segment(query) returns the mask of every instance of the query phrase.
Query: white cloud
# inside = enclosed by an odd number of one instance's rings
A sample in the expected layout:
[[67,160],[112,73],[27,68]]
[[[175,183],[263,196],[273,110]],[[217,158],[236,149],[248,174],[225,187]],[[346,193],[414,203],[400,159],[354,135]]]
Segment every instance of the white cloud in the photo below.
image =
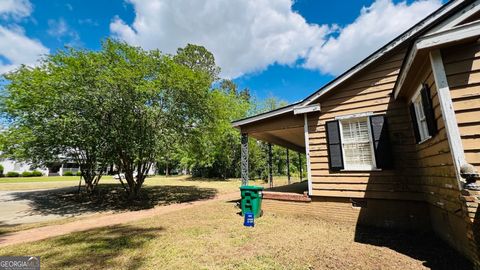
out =
[[361,14],[354,22],[339,30],[338,36],[329,38],[327,42],[320,46],[314,46],[307,57],[304,67],[312,69],[317,69],[324,73],[338,75],[360,61],[379,48],[409,28],[435,10],[441,6],[441,0],[422,0],[414,2],[409,5],[404,2],[396,4],[389,0],[378,0],[369,7],[365,7],[361,10]]
[[402,2],[395,4],[390,0],[377,0],[369,7],[363,8],[358,18],[352,23],[342,28],[335,24],[331,26],[308,24],[302,16],[292,10],[293,0],[207,0],[203,1],[187,0],[168,1],[164,0],[128,0],[134,7],[136,15],[133,24],[127,25],[120,17],[115,17],[110,24],[110,29],[113,35],[132,44],[141,46],[147,49],[158,48],[167,53],[174,53],[178,47],[183,47],[188,43],[201,44],[214,53],[218,64],[222,67],[222,75],[228,77],[237,77],[247,73],[262,71],[270,65],[276,63],[287,65],[294,65],[301,59],[305,68],[318,70],[324,73],[337,75],[347,69],[426,16],[441,5],[441,0],[418,0],[409,4]]
[[10,71],[22,64],[29,65],[34,65],[41,55],[49,54],[49,50],[43,46],[40,42],[29,38],[19,29],[10,29],[0,26],[0,55],[7,59],[10,62],[6,63],[0,62],[0,74]]
[[75,30],[71,28],[63,18],[56,20],[52,19],[48,20],[48,24],[49,28],[47,29],[47,33],[51,36],[56,37],[58,41],[63,42],[68,46],[78,47],[82,45],[79,34]]
[[32,7],[31,3],[27,0],[1,0],[0,3],[0,17],[4,19],[12,18],[13,19],[17,20],[21,18],[26,17],[30,15],[32,11]]
[[65,35],[66,33],[67,35],[68,28],[67,24],[63,18],[58,19],[60,20],[56,20],[52,19],[48,20],[48,25],[49,27],[47,31],[48,34],[55,37],[60,37]]
[[129,0],[134,6],[136,14],[135,20],[132,25],[128,25],[118,17],[114,18],[110,26],[111,32],[116,36],[132,44],[140,45],[147,49],[158,48],[167,53],[174,53],[176,49],[190,43],[202,45],[214,53],[218,64],[222,67],[222,75],[228,77],[236,77],[245,73],[261,71],[271,64],[276,63],[289,65],[295,63],[297,59],[305,57],[312,44],[322,43],[324,38],[328,31],[328,27],[308,24],[302,16],[292,11],[292,0],[210,0],[206,1],[184,0],[169,1],[159,0],[146,1],[138,0]]
[[19,19],[30,16],[32,10],[32,6],[28,0],[0,0],[0,18],[4,20],[9,26],[0,25],[0,74],[13,70],[22,64],[29,65],[35,65],[36,61],[43,55],[49,53],[49,49],[42,45],[39,41],[27,37],[22,27],[17,24]]

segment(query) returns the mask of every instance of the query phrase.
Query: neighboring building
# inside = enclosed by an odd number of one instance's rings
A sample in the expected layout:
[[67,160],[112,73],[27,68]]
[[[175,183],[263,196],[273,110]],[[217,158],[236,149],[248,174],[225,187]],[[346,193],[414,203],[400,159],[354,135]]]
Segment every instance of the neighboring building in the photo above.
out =
[[13,172],[22,173],[28,171],[30,172],[35,170],[41,172],[45,176],[53,176],[64,175],[65,172],[69,171],[75,174],[80,170],[78,164],[71,162],[67,161],[55,163],[51,165],[47,168],[48,167],[36,167],[32,164],[27,162],[18,161],[10,159],[0,159],[0,163],[4,168],[4,174],[7,174],[9,172]]
[[0,163],[4,168],[4,174],[6,174],[9,172],[14,172],[21,173],[27,171],[31,171],[35,170],[39,171],[43,173],[43,175],[48,175],[49,171],[48,168],[37,168],[33,166],[29,163],[14,161],[16,160],[6,159],[0,159]]
[[79,164],[71,161],[66,161],[62,163],[58,171],[59,176],[60,175],[64,175],[66,171],[67,172],[72,172],[74,175],[80,172],[80,168]]
[[242,178],[248,179],[248,136],[297,151],[305,152],[307,156],[308,179],[305,196],[279,196],[265,192],[264,207],[280,211],[290,211],[361,224],[394,228],[431,229],[472,261],[480,270],[480,192],[465,187],[465,176],[478,179],[478,174],[467,175],[461,170],[470,164],[480,171],[480,1],[457,1],[450,2],[331,82],[302,101],[280,109],[237,121],[232,124],[242,132]]

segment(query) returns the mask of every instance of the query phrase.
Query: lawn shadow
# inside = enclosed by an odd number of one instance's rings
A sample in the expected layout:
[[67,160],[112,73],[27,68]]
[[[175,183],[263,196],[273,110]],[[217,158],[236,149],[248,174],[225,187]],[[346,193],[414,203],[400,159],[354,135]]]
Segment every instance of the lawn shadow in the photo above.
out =
[[94,195],[88,195],[82,191],[79,195],[76,189],[70,188],[53,189],[47,190],[28,192],[17,192],[12,195],[14,200],[28,200],[32,214],[72,216],[86,213],[90,213],[102,211],[132,211],[152,208],[156,206],[210,199],[217,195],[217,190],[212,188],[201,188],[193,186],[148,186],[142,187],[141,193],[137,200],[128,202],[125,190],[117,184],[100,184],[97,189]]
[[165,229],[161,227],[153,228],[142,228],[130,225],[119,225],[75,233],[49,240],[48,244],[52,248],[42,248],[40,256],[42,264],[46,264],[52,269],[63,269],[67,268],[84,269],[141,269],[143,265],[144,259],[140,250],[151,240],[159,236],[157,234]]
[[422,232],[418,231],[405,231],[372,227],[368,226],[357,225],[355,235],[355,241],[361,243],[377,246],[387,247],[395,251],[406,255],[417,260],[422,261],[424,266],[434,270],[467,269],[472,269],[471,263],[463,256],[439,238],[429,231]]

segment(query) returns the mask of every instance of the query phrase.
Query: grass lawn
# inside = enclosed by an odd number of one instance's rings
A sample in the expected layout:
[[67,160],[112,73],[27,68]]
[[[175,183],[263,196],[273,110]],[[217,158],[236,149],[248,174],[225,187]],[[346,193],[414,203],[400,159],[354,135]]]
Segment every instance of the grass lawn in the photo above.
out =
[[48,177],[46,176],[42,176],[40,177],[6,177],[0,178],[0,184],[3,183],[15,183],[36,182],[46,182],[65,181],[78,181],[80,177],[76,176],[52,176]]
[[[115,226],[67,235],[37,242],[0,248],[0,256],[13,255],[40,255],[42,269],[428,269],[467,269],[469,265],[442,242],[427,235],[415,235],[403,233],[394,234],[381,231],[364,231],[351,224],[336,223],[305,217],[267,213],[262,218],[257,219],[255,228],[246,228],[242,226],[242,218],[236,214],[238,210],[232,202],[213,202],[208,204],[171,213],[120,226]],[[359,241],[354,240],[358,238],[364,239]]]
[[[0,178],[0,191],[23,190],[48,189],[78,186],[79,176],[51,176],[49,177],[32,177]],[[171,185],[193,185],[201,187],[211,187],[215,188],[220,192],[228,192],[237,190],[241,183],[239,179],[229,179],[225,181],[219,180],[204,179],[198,178],[197,179],[186,176],[171,176],[167,177],[163,176],[155,176],[147,178],[144,184],[146,186]],[[119,184],[118,180],[114,180],[112,176],[104,176],[99,183],[112,184]],[[284,176],[274,177],[274,185],[283,185],[287,183],[287,178]],[[256,185],[267,185],[262,181],[259,180],[250,182],[249,184]],[[292,177],[292,182],[299,180]]]
[[[31,178],[16,178],[17,183],[0,183],[0,191],[20,191],[14,195],[15,199],[28,201],[30,211],[39,215],[49,215],[62,216],[66,218],[54,218],[48,221],[10,225],[0,225],[0,235],[12,232],[55,224],[61,224],[84,218],[85,215],[100,214],[110,211],[125,211],[146,209],[161,205],[185,202],[211,198],[217,195],[234,192],[239,192],[239,187],[242,182],[238,179],[230,179],[225,181],[177,176],[165,177],[159,176],[147,178],[145,184],[142,189],[143,195],[141,200],[132,205],[125,203],[125,193],[118,181],[109,176],[103,177],[97,191],[103,195],[90,198],[85,194],[77,195],[78,177],[73,177],[42,177],[45,182],[21,182],[31,180]],[[286,184],[286,177],[278,177],[274,179],[277,185]],[[253,185],[267,185],[262,181],[249,181]],[[34,192],[20,192],[22,190],[38,190]]]

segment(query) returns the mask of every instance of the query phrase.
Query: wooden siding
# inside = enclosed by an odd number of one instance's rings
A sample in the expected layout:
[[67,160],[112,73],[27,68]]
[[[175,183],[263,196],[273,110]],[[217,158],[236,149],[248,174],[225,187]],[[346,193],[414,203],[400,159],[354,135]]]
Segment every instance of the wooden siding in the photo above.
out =
[[461,135],[462,143],[464,148],[466,161],[476,166],[480,172],[480,45],[476,43],[471,43],[461,46],[457,46],[450,49],[443,50],[442,52],[447,78],[451,92],[452,100]]
[[401,103],[396,102],[392,99],[391,94],[403,60],[404,52],[393,55],[347,82],[333,93],[323,97],[319,100],[322,110],[321,114],[309,115],[309,131],[312,178],[312,195],[319,196],[357,198],[378,198],[423,200],[422,194],[406,186],[403,177],[398,177],[394,171],[366,172],[340,172],[334,173],[329,171],[325,127],[325,122],[333,119],[337,116],[368,112],[385,113],[389,110],[392,117],[392,125],[405,129],[403,125],[407,120],[404,115],[405,110]]
[[[422,187],[423,191],[426,195],[426,200],[432,205],[445,210],[459,217],[461,216],[462,203],[459,199],[460,193],[457,182],[455,170],[444,123],[437,93],[437,89],[432,71],[431,66],[427,65],[421,74],[419,82],[416,83],[417,87],[421,84],[427,84],[430,89],[435,116],[437,121],[438,131],[437,135],[422,144],[415,144],[416,165],[418,174],[414,177]],[[408,99],[414,94],[413,90]]]
[[[409,200],[426,201],[435,206],[453,213],[462,207],[458,199],[459,191],[456,182],[455,173],[437,95],[433,76],[429,65],[423,65],[415,82],[411,84],[416,86],[410,92],[411,96],[421,83],[427,83],[431,88],[436,119],[440,131],[436,136],[421,144],[415,144],[410,115],[408,108],[408,100],[393,100],[392,93],[404,56],[404,52],[399,52],[384,60],[346,83],[334,92],[322,97],[317,102],[321,103],[322,113],[309,115],[309,132],[313,196]],[[393,154],[395,158],[395,170],[357,172],[329,172],[325,128],[325,122],[334,119],[338,116],[367,112],[386,114],[388,121]]]

